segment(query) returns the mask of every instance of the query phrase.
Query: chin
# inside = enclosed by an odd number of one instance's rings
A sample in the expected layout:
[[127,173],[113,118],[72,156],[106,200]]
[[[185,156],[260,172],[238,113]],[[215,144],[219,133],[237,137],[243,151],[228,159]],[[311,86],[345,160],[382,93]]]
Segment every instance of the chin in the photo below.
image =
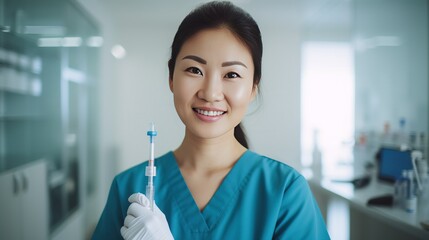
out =
[[231,130],[232,129],[221,128],[218,126],[212,126],[214,127],[206,126],[197,126],[199,127],[188,128],[188,131],[193,135],[203,139],[213,139],[218,138],[224,136],[230,132]]

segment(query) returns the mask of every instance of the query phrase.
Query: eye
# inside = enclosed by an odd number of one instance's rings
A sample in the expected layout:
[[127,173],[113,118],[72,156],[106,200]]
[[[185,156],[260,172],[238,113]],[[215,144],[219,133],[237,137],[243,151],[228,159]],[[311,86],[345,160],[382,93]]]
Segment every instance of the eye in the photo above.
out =
[[195,67],[190,67],[185,70],[186,71],[192,74],[203,75],[200,69],[199,69]]
[[226,74],[225,77],[226,78],[238,78],[242,77],[238,74],[234,72],[230,72]]

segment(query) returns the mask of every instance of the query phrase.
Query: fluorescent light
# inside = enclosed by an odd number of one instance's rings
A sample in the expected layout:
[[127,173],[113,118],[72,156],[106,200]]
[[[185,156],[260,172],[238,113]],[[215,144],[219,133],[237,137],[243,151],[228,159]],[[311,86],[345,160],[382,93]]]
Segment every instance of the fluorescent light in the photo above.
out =
[[88,45],[86,46],[93,47],[101,47],[103,44],[103,38],[100,36],[92,36],[88,38],[86,44]]
[[111,54],[117,59],[121,59],[125,57],[126,56],[126,52],[125,48],[121,45],[118,44],[118,45],[113,46],[111,50]]
[[38,46],[41,47],[60,47],[62,44],[62,38],[39,38],[38,41]]
[[62,46],[65,47],[77,47],[81,46],[82,40],[82,38],[80,37],[64,37],[62,40]]
[[39,38],[38,41],[38,46],[41,47],[77,47],[81,46],[82,40],[80,37],[65,37],[61,38],[57,37],[52,37],[54,38]]

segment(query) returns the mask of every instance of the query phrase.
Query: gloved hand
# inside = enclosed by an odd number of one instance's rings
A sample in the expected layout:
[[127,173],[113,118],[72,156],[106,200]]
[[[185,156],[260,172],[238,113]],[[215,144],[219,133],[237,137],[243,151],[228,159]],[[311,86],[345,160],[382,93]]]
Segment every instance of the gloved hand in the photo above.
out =
[[126,240],[138,240],[142,239],[147,240],[172,240],[174,239],[169,228],[168,223],[164,215],[154,202],[154,209],[153,213],[150,209],[150,203],[148,198],[143,194],[139,193],[135,193],[130,196],[128,200],[131,204],[128,209],[126,217],[124,221],[124,226],[120,229],[122,237]]

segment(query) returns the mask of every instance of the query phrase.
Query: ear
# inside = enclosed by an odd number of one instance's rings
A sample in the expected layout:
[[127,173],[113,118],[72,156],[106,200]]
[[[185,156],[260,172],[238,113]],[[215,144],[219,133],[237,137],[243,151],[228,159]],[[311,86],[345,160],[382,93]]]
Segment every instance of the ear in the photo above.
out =
[[254,101],[258,93],[259,89],[257,85],[253,85],[255,86],[252,88],[251,98],[251,102]]
[[174,62],[171,58],[168,62],[169,78],[169,84],[170,90],[173,94],[174,93],[173,90],[173,77],[174,73],[175,61]]
[[173,79],[171,78],[169,78],[169,87],[171,92],[174,93],[173,90]]

